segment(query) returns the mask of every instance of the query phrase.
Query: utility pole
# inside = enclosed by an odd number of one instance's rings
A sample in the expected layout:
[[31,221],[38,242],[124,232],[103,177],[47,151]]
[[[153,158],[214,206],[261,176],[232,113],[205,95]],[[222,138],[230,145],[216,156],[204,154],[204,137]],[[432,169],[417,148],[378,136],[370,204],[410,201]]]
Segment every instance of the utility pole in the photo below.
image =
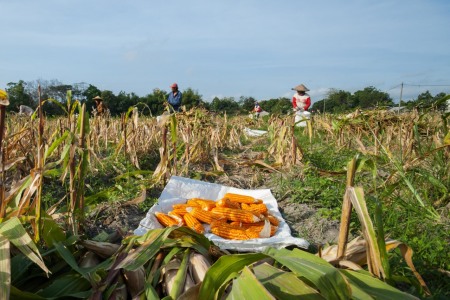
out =
[[400,96],[399,105],[398,114],[400,114],[400,108],[402,99],[403,89],[403,85],[404,85],[402,81],[401,86]]

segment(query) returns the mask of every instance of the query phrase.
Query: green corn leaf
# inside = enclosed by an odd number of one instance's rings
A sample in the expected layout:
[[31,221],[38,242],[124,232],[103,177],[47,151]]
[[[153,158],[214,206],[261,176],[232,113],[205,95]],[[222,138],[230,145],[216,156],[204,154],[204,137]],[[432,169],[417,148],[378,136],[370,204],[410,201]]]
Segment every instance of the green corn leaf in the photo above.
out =
[[200,289],[199,299],[220,299],[223,290],[231,279],[246,266],[267,257],[267,255],[260,253],[253,253],[249,254],[238,254],[222,256],[213,264],[206,274]]
[[357,290],[355,294],[359,296],[358,298],[355,297],[355,299],[368,299],[360,297],[363,293],[368,295],[374,299],[396,300],[398,299],[400,300],[419,299],[411,295],[403,292],[374,277],[366,271],[361,271],[339,270],[345,276],[353,290],[353,291]]
[[180,265],[180,267],[176,275],[174,280],[174,284],[171,291],[170,290],[170,295],[173,299],[177,299],[183,290],[184,288],[187,273],[188,269],[188,265],[190,252],[189,248],[184,252],[182,261]]
[[14,217],[0,224],[0,234],[7,239],[23,253],[31,260],[39,266],[43,270],[48,274],[49,272],[48,268],[46,267],[38,250],[37,247],[32,240],[17,217]]
[[41,233],[42,237],[49,248],[53,247],[54,242],[60,242],[65,240],[66,236],[64,232],[60,226],[53,220],[53,218],[43,211],[42,214],[43,221],[42,225],[43,227]]
[[273,249],[269,249],[265,252],[277,261],[288,268],[302,280],[308,283],[312,283],[320,292],[324,296],[328,299],[349,299],[351,293],[350,288],[338,270],[324,260],[312,254],[296,249],[291,251],[284,249],[279,250]]
[[255,276],[248,267],[244,267],[240,276],[233,280],[233,284],[232,289],[230,293],[227,297],[227,299],[234,300],[247,299],[270,300],[272,299],[275,300],[276,298],[270,294],[270,293],[264,286]]
[[21,290],[13,286],[11,286],[11,295],[10,293],[11,299],[30,300],[39,300],[54,299],[52,298],[46,298],[38,295],[34,293],[21,291]]
[[170,228],[159,229],[155,229],[148,232],[142,236],[146,238],[145,242],[132,253],[127,256],[123,261],[119,263],[116,269],[123,268],[127,270],[135,270],[143,265],[152,258],[159,252],[162,245],[164,241],[172,231],[175,227],[168,227]]
[[382,256],[378,242],[377,236],[367,208],[363,190],[361,187],[348,187],[346,192],[345,197],[349,197],[356,212],[362,226],[362,231],[367,244],[369,256],[368,254],[368,260],[369,270],[379,278],[386,278],[386,273],[384,269],[382,264],[381,257]]
[[301,280],[291,272],[286,272],[265,263],[252,268],[256,277],[272,295],[281,300],[301,299],[310,300],[325,300],[325,298],[319,294],[316,290]]
[[59,147],[59,145],[67,139],[69,135],[69,132],[67,131],[65,131],[62,136],[55,140],[53,142],[50,146],[46,151],[44,157],[44,159],[47,159],[53,152],[53,151]]
[[10,290],[11,284],[11,270],[10,249],[10,243],[8,239],[1,235],[0,236],[0,299],[9,299]]
[[92,293],[91,289],[91,285],[88,280],[84,278],[79,274],[74,273],[70,274],[65,274],[53,280],[51,284],[37,293],[36,294],[45,298],[50,299],[74,297],[74,298],[87,299],[90,295]]

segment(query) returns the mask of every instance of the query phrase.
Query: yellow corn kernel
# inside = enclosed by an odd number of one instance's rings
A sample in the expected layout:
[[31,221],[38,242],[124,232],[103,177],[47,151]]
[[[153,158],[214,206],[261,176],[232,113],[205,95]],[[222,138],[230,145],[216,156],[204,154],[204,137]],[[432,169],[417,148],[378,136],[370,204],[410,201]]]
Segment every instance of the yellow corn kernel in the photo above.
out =
[[216,207],[224,207],[228,208],[241,209],[241,204],[238,202],[232,202],[227,198],[223,198],[216,202]]
[[251,231],[247,232],[246,230],[242,229],[235,228],[231,226],[223,225],[222,225],[215,227],[211,228],[211,232],[221,237],[226,239],[241,240],[246,240],[256,238],[260,237],[259,236],[259,234]]
[[250,196],[243,195],[232,193],[226,193],[223,198],[227,198],[232,202],[244,203],[251,204],[255,204],[262,203],[262,200],[256,199],[254,197]]
[[261,221],[261,219],[253,213],[249,211],[247,211],[236,209],[220,207],[215,207],[217,208],[212,209],[212,212],[220,217],[224,217],[231,221],[241,221],[247,223],[253,223]]
[[155,216],[160,224],[166,227],[174,226],[178,226],[178,222],[173,218],[168,215],[165,214],[160,212],[155,212]]
[[204,229],[201,223],[190,213],[186,213],[183,217],[187,227],[188,227],[199,233],[204,233]]
[[257,214],[263,214],[267,213],[268,209],[266,205],[264,203],[258,204],[250,204],[242,203],[241,205],[243,210],[248,210],[253,212]]
[[176,208],[171,211],[175,213],[178,215],[182,216],[188,212],[186,209],[187,208]]
[[168,215],[177,221],[179,226],[184,226],[185,224],[183,217],[183,216],[173,211],[168,212]]
[[211,224],[213,221],[218,219],[217,215],[213,214],[212,212],[203,210],[198,208],[193,208],[190,212],[190,214],[200,221],[204,222],[205,223]]
[[200,207],[199,203],[193,202],[190,204],[185,203],[173,204],[172,207],[174,209],[183,209],[183,208],[185,209],[189,207]]

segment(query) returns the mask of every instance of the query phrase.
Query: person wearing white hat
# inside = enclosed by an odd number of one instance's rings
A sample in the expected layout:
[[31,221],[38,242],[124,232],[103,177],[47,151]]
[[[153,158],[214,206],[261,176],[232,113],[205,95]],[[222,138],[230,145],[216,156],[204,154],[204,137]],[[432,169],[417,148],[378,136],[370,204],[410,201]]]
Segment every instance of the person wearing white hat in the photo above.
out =
[[310,115],[310,113],[306,110],[308,110],[311,104],[311,100],[310,96],[305,92],[310,90],[308,89],[305,85],[301,84],[291,89],[297,91],[297,93],[293,96],[292,101],[293,109],[296,114],[295,119],[296,126],[302,127],[306,126],[306,122],[305,121],[299,122],[303,119],[309,119]]
[[182,99],[182,93],[178,90],[178,86],[177,83],[173,83],[171,86],[172,91],[169,94],[168,98],[168,102],[175,112],[179,112],[181,107]]

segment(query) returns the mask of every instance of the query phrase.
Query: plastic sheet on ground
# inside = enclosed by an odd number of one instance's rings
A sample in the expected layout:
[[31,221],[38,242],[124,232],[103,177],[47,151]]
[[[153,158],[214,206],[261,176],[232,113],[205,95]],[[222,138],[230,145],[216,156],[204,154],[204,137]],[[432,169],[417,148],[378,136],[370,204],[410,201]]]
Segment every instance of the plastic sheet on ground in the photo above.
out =
[[257,252],[264,251],[267,247],[282,248],[292,245],[307,249],[309,244],[306,240],[292,236],[289,226],[284,220],[278,208],[277,202],[269,189],[262,189],[252,190],[240,189],[176,176],[172,176],[163,191],[157,203],[151,207],[144,219],[142,219],[137,229],[133,233],[140,236],[149,230],[162,227],[159,223],[154,215],[155,212],[162,212],[166,213],[172,209],[172,205],[176,203],[185,203],[187,199],[196,197],[199,198],[218,200],[222,198],[225,193],[229,192],[252,196],[263,201],[269,209],[270,213],[277,217],[280,221],[278,229],[276,233],[273,237],[248,240],[241,241],[224,239],[209,232],[209,225],[204,224],[206,237],[222,249],[233,250],[244,252],[248,251]]
[[244,128],[244,133],[249,136],[256,137],[261,136],[268,133],[268,131],[258,130],[256,130],[248,128]]

